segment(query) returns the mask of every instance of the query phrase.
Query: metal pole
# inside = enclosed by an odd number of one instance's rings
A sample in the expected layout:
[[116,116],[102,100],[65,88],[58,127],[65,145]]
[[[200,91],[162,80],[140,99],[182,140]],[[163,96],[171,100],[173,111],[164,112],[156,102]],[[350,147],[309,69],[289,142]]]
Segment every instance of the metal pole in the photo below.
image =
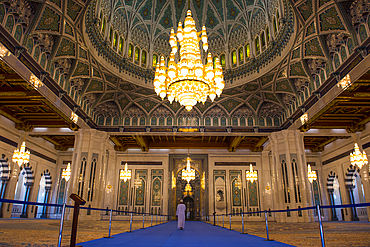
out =
[[156,214],[156,226],[157,224],[158,214],[157,216]]
[[322,222],[321,218],[320,205],[317,205],[318,216],[320,228],[320,234],[322,247],[325,247],[325,242],[323,228]]
[[153,225],[153,215],[151,215],[151,228]]
[[218,214],[217,216],[217,227],[218,225]]
[[231,213],[229,216],[230,229],[231,231]]
[[223,225],[223,229],[224,227],[224,215],[222,215]]
[[242,234],[244,234],[244,219],[243,215],[245,214],[241,213],[242,219]]
[[267,212],[265,209],[265,213],[264,211],[265,215],[266,230],[267,237],[266,241],[274,241],[269,239],[268,224]]
[[132,216],[133,216],[131,212],[130,223],[130,231],[129,232],[133,231],[132,230]]
[[60,228],[58,240],[58,247],[61,247],[62,235],[63,227],[65,212],[66,205],[67,204],[63,203],[62,212],[60,223]]
[[143,225],[142,229],[146,228],[144,226],[145,218],[145,214],[143,214]]
[[109,233],[108,238],[111,238],[111,229],[112,215],[113,209],[111,209],[110,212],[109,229]]

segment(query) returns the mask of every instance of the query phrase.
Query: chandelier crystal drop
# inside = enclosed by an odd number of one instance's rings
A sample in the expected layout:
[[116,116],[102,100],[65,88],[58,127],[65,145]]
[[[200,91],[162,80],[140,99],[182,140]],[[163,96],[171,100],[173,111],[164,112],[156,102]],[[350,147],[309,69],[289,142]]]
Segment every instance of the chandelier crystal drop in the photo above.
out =
[[308,164],[308,179],[311,184],[314,180],[317,180],[317,176],[316,171],[312,171],[311,168],[310,164],[309,166]]
[[350,161],[353,166],[358,166],[359,170],[360,169],[365,165],[368,164],[368,160],[365,151],[363,151],[363,153],[360,152],[359,147],[357,143],[355,143],[354,148],[354,152],[350,154]]
[[70,178],[71,174],[71,166],[69,162],[66,169],[63,169],[62,174],[62,178],[63,178],[68,182]]
[[183,169],[182,172],[182,179],[187,181],[188,184],[190,181],[195,179],[195,170],[190,167],[190,161],[191,161],[190,157],[187,157],[187,162],[186,169]]
[[253,170],[253,166],[254,165],[250,164],[250,170],[248,171],[246,171],[246,178],[248,182],[249,180],[252,184],[254,181],[257,181],[258,177],[257,171],[255,171]]
[[[202,40],[204,52],[208,51],[208,39],[205,26],[203,26],[202,31],[197,32],[195,22],[189,9],[184,22],[184,29],[181,22],[179,22],[176,34],[172,28],[169,42],[171,47],[170,59],[166,68],[164,56],[162,56],[156,68],[154,80],[153,82],[155,91],[163,100],[166,96],[171,104],[174,100],[182,105],[189,111],[199,102],[205,103],[208,96],[212,101],[218,96],[220,96],[225,86],[221,65],[218,58],[215,59],[215,63],[213,64],[211,52],[208,53],[206,65],[203,65],[199,44]],[[178,50],[178,42],[180,46],[179,54],[180,58],[176,64],[175,60],[175,55]]]
[[30,162],[29,161],[30,156],[30,152],[28,149],[26,152],[26,146],[24,141],[21,146],[20,150],[18,149],[15,150],[12,157],[12,161],[18,164],[19,168],[22,164]]
[[128,170],[128,165],[126,161],[125,165],[124,170],[120,170],[120,180],[123,180],[125,182],[130,179],[131,179],[131,170]]

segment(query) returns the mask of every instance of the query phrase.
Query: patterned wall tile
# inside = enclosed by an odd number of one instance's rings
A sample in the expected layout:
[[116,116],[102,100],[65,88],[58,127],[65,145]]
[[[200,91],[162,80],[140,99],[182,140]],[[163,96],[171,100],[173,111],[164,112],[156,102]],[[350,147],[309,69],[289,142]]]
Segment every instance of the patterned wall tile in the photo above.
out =
[[89,85],[87,89],[86,88],[86,92],[91,92],[95,91],[102,92],[103,90],[103,82],[96,80],[92,80]]
[[175,114],[181,107],[181,105],[177,102],[173,101],[175,102],[172,102],[172,105],[168,100],[165,104],[170,107],[173,111]]
[[172,17],[171,19],[172,15],[172,11],[170,3],[164,13],[163,17],[160,22],[160,23],[163,27],[167,29],[168,28],[172,28],[173,26]]
[[312,0],[307,0],[307,1],[299,6],[298,7],[298,11],[299,9],[301,16],[305,19],[303,20],[307,20],[313,13],[312,4]]
[[299,47],[297,48],[292,51],[292,55],[291,58],[293,59],[300,58],[300,48]]
[[207,10],[207,15],[206,24],[205,22],[206,27],[212,28],[212,29],[219,24],[219,22],[214,13],[210,5],[209,7],[208,5]]
[[321,31],[338,30],[346,30],[342,23],[342,21],[339,16],[340,16],[337,11],[335,7],[332,7],[319,15]]
[[56,5],[60,8],[61,8],[61,0],[50,0],[50,2],[54,3]]
[[265,98],[266,100],[270,100],[275,102],[280,103],[279,101],[274,94],[270,93],[264,93]]
[[74,34],[72,26],[68,24],[70,23],[66,22],[65,25],[65,33],[69,35],[74,36]]
[[321,46],[317,38],[315,38],[305,43],[305,56],[320,56],[325,57],[321,48]]
[[310,22],[312,23],[308,25],[306,29],[306,37],[315,33],[316,33],[315,26],[315,22],[313,21],[314,22]]
[[56,54],[55,57],[66,56],[70,56],[75,57],[75,47],[76,47],[75,43],[68,39],[64,38],[62,38],[62,40],[60,44]]
[[146,1],[145,5],[141,8],[139,12],[144,20],[151,20],[151,13],[152,5],[153,1]]
[[125,110],[124,109],[130,102],[126,97],[122,97],[124,98],[120,98],[118,101],[119,106],[120,104],[121,110]]
[[67,14],[74,22],[82,9],[82,5],[81,7],[77,2],[72,0],[68,0],[67,9]]
[[73,75],[71,76],[89,76],[90,72],[89,71],[89,65],[87,64],[82,62],[78,62],[78,63],[75,70]]
[[60,30],[60,19],[61,19],[60,15],[56,13],[57,12],[48,7],[45,7],[45,8],[42,14],[39,22],[35,29],[35,31],[52,31],[59,32]]
[[109,75],[111,74],[104,73],[105,79],[109,82],[115,85],[117,83],[118,79],[119,78]]
[[227,15],[227,19],[230,20],[235,20],[238,15],[240,12],[240,10],[234,5],[232,1],[226,1]]
[[254,97],[252,97],[248,102],[251,107],[256,111],[261,101],[258,99]]
[[137,103],[143,107],[148,113],[157,105],[157,103],[152,101],[148,99],[146,99],[144,100],[138,101]]
[[273,80],[274,75],[271,75],[261,78],[261,82],[263,86],[267,84]]
[[79,50],[79,57],[81,58],[88,59],[87,55],[87,51],[80,47]]
[[305,72],[301,63],[302,62],[296,62],[298,63],[291,64],[290,67],[290,75],[293,76],[306,76]]
[[100,102],[103,102],[109,100],[113,100],[114,96],[114,93],[105,93],[101,99],[100,98]]
[[233,99],[229,99],[229,100],[222,102],[221,104],[229,113],[233,110],[234,110],[235,107],[240,104],[240,102]]
[[283,92],[289,92],[293,93],[293,91],[289,82],[290,81],[284,80],[282,81],[280,81],[276,82],[276,91]]

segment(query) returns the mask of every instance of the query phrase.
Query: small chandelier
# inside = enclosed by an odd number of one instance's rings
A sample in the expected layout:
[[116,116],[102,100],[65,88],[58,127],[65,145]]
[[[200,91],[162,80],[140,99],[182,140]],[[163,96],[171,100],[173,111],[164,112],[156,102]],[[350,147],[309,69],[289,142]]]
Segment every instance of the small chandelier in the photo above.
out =
[[127,148],[126,162],[124,168],[124,170],[121,169],[120,172],[120,180],[124,180],[125,183],[126,181],[131,179],[131,170],[128,170],[128,166],[127,162],[128,158],[128,150]]
[[69,162],[66,169],[63,169],[62,174],[62,178],[63,178],[68,182],[70,178],[71,174],[71,167]]
[[182,172],[182,179],[187,181],[188,184],[190,181],[195,179],[195,170],[190,167],[190,162],[191,160],[189,156],[187,158],[187,162],[186,169],[183,169]]
[[309,166],[308,164],[308,179],[311,184],[314,180],[317,180],[317,176],[316,171],[312,171],[311,168],[310,164]]
[[120,180],[124,180],[124,182],[125,182],[130,179],[131,179],[131,170],[128,170],[128,166],[127,168],[128,165],[126,161],[125,165],[124,170],[120,170]]
[[248,171],[246,171],[246,179],[252,183],[255,181],[257,181],[258,177],[257,171],[255,171],[253,170],[253,166],[254,165],[250,164],[250,170]]
[[[184,29],[181,22],[179,22],[176,34],[172,28],[169,42],[171,46],[170,60],[167,68],[165,65],[165,60],[163,56],[157,65],[153,82],[156,93],[163,99],[167,96],[171,104],[174,100],[186,108],[189,112],[197,102],[205,103],[208,95],[213,103],[216,96],[220,96],[225,86],[221,65],[218,58],[215,59],[215,63],[213,65],[211,52],[207,55],[207,64],[203,65],[199,46],[199,42],[202,41],[204,51],[207,52],[208,48],[208,39],[205,26],[204,25],[201,32],[197,32],[195,22],[189,9],[184,22]],[[180,44],[180,50],[179,52],[180,58],[178,63],[175,62],[175,55],[178,50],[178,41]]]
[[12,161],[18,164],[19,168],[22,164],[30,162],[29,161],[30,156],[30,152],[28,149],[26,152],[26,147],[25,142],[24,140],[19,151],[19,149],[14,150],[13,156],[12,157]]
[[360,152],[359,147],[357,143],[355,143],[354,150],[354,152],[350,154],[350,161],[353,166],[356,166],[356,164],[359,168],[360,170],[364,165],[368,164],[368,160],[365,151],[363,151],[363,153]]

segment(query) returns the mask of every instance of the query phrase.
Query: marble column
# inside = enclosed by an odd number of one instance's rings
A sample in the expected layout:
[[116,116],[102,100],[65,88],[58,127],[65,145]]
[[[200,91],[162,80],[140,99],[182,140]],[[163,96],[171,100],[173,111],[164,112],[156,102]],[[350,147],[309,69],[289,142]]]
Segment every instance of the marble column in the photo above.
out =
[[[71,177],[66,192],[68,202],[72,205],[72,201],[69,197],[71,193],[77,194],[86,201],[85,207],[99,208],[102,207],[102,203],[103,197],[101,188],[104,184],[106,174],[106,169],[104,169],[104,164],[109,135],[105,132],[92,129],[81,129],[75,133],[75,142],[71,166]],[[80,218],[85,218],[98,219],[101,212],[91,210],[80,210]]]
[[[295,208],[311,206],[312,202],[310,187],[307,176],[307,169],[304,146],[303,139],[303,134],[298,130],[284,130],[282,131],[272,133],[270,137],[271,145],[273,169],[272,169],[272,193],[274,194],[275,208],[282,209],[295,209]],[[276,219],[279,222],[308,222],[313,220],[312,213],[308,211],[302,211],[302,216],[300,217],[298,212],[282,213],[276,213]]]

